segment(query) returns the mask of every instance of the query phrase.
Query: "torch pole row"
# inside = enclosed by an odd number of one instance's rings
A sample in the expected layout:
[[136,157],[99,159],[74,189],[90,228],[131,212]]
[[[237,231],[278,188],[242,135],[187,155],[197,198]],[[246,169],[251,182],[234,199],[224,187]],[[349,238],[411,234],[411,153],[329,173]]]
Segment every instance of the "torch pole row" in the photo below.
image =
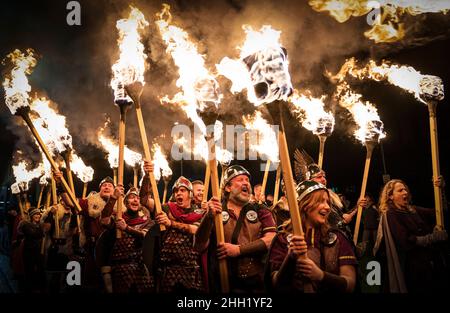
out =
[[[21,115],[24,120],[27,124],[38,143],[42,151],[43,151],[52,167],[53,170],[59,172],[59,168],[58,167],[54,161],[36,129],[33,124],[29,116],[26,112],[22,112]],[[80,212],[81,208],[77,200],[71,190],[66,181],[62,176],[61,178],[61,182],[64,189],[67,193],[69,197],[76,209]]]

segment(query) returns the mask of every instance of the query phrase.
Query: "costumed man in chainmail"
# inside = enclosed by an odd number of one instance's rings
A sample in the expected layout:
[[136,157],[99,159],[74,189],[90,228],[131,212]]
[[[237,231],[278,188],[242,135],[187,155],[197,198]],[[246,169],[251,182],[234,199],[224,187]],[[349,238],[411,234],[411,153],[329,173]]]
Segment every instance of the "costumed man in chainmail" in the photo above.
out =
[[[226,259],[229,268],[230,292],[238,292],[255,293],[263,291],[263,281],[264,259],[276,231],[276,226],[271,213],[265,205],[250,202],[251,191],[250,174],[243,166],[233,165],[226,170],[223,182],[223,192],[224,198],[222,204],[217,198],[213,197],[208,202],[208,212],[203,219],[195,237],[194,248],[200,252],[208,250],[208,264],[209,284],[211,292],[219,292],[220,281],[218,275],[218,259]],[[214,218],[215,214],[222,214],[225,242],[218,246],[214,230]]]
[[[140,197],[137,189],[132,186],[123,199],[126,209],[121,219],[117,219],[113,212],[114,205],[110,205],[116,201],[119,196],[123,194],[123,186],[117,186],[110,198],[112,201],[108,202],[101,214],[102,217],[101,222],[108,229],[110,241],[106,243],[111,245],[110,256],[111,272],[103,270],[105,285],[107,292],[121,293],[130,292],[135,292],[142,293],[154,291],[154,281],[153,277],[149,272],[144,263],[142,253],[143,240],[148,231],[155,223],[151,220],[149,211],[140,204]],[[116,238],[116,230],[121,230],[121,238]],[[102,249],[97,246],[96,252]]]
[[[193,237],[197,230],[205,211],[192,205],[193,191],[191,182],[186,178],[182,176],[177,179],[172,188],[173,195],[176,202],[169,202],[162,206],[163,212],[155,216],[156,223],[164,225],[166,229],[160,236],[160,247],[155,249],[159,252],[156,265],[158,277],[158,284],[157,291],[162,293],[179,292],[201,292],[205,291],[203,273],[201,266],[201,256],[193,248]],[[152,198],[144,195],[150,193],[150,180],[148,175],[152,169],[150,162],[144,161],[144,167],[145,175],[142,183],[141,198],[144,204],[149,208],[151,212],[154,212],[154,202]]]
[[[74,210],[63,201],[60,197],[59,203],[50,207],[42,214],[41,223],[46,234],[44,248],[44,252],[46,256],[46,268],[49,278],[49,292],[60,292],[66,286],[65,277],[67,263],[72,259],[74,253],[72,243],[72,239],[76,231],[77,224],[76,213],[71,211]],[[58,224],[55,223],[55,217],[58,216]],[[59,229],[59,234],[56,230],[57,224]]]
[[[102,211],[107,204],[111,202],[115,202],[115,200],[110,198],[114,191],[115,186],[112,178],[108,176],[101,181],[99,185],[99,193],[91,193],[87,198],[78,200],[82,211],[80,212],[81,218],[80,226],[81,230],[80,237],[80,244],[84,249],[86,254],[84,267],[83,268],[82,283],[83,289],[91,289],[94,291],[99,291],[102,284],[102,280],[100,272],[95,262],[95,248],[97,239],[104,230],[105,229],[100,220]],[[67,194],[64,191],[61,195],[66,203],[72,203]],[[60,183],[60,179],[61,173],[57,173],[55,177],[58,183],[58,190],[61,190]]]
[[[321,169],[305,151],[295,150],[294,155],[295,163],[294,167],[297,180],[298,181],[312,180],[321,184],[327,186],[326,172]],[[344,213],[344,205],[338,195],[328,188],[331,204],[331,210],[328,219],[328,221],[331,227],[341,230],[348,239],[352,239],[352,233],[348,224],[349,224],[358,210],[354,210],[349,213]]]

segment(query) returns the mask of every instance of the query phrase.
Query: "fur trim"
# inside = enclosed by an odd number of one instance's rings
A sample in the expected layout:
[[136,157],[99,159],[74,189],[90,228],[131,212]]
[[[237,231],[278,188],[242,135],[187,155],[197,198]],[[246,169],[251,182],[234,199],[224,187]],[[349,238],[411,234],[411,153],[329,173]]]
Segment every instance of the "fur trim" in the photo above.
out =
[[106,204],[106,202],[100,195],[100,193],[92,193],[87,197],[88,205],[88,212],[89,216],[93,218],[97,218],[100,217],[101,213],[104,208]]

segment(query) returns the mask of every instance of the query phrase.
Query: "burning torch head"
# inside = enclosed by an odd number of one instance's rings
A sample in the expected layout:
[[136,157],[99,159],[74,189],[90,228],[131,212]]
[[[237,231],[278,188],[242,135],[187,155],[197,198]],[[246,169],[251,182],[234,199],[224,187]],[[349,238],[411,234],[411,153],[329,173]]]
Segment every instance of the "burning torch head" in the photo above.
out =
[[369,120],[368,122],[367,120],[367,125],[365,135],[365,142],[367,142],[378,143],[380,139],[384,138],[385,137],[384,130],[383,132],[384,127],[383,122],[379,120]]
[[334,127],[334,120],[330,114],[330,116],[326,115],[327,116],[320,117],[317,124],[317,127],[314,133],[317,135],[322,136],[326,136],[326,137],[330,136],[333,131]]
[[247,66],[253,86],[255,95],[259,104],[268,103],[278,99],[287,99],[292,93],[293,89],[288,68],[287,52],[285,48],[270,48],[263,51],[259,51],[244,58],[243,61]]
[[215,103],[215,104],[220,102],[221,95],[219,91],[219,86],[217,81],[212,77],[208,77],[197,80],[194,87],[195,93],[195,98],[199,101],[203,103]]
[[444,88],[442,80],[440,77],[429,75],[425,75],[420,81],[420,96],[424,101],[431,100],[440,101],[444,99]]

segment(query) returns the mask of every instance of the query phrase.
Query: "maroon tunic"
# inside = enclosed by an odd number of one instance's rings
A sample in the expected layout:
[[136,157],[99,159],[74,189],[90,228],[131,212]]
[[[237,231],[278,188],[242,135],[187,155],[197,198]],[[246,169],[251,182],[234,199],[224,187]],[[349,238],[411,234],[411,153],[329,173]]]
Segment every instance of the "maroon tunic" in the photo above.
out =
[[[323,270],[339,276],[339,270],[341,266],[348,265],[357,266],[357,260],[352,246],[348,239],[339,231],[332,231],[338,238],[331,244],[327,244],[326,238],[322,238],[320,231],[312,229],[304,236],[308,246],[308,256]],[[270,273],[272,273],[279,270],[288,252],[288,246],[291,234],[283,231],[281,232],[275,237],[269,252]],[[294,276],[293,274],[292,289],[295,289]],[[300,275],[296,272],[295,278]],[[320,284],[318,288],[320,291]]]

